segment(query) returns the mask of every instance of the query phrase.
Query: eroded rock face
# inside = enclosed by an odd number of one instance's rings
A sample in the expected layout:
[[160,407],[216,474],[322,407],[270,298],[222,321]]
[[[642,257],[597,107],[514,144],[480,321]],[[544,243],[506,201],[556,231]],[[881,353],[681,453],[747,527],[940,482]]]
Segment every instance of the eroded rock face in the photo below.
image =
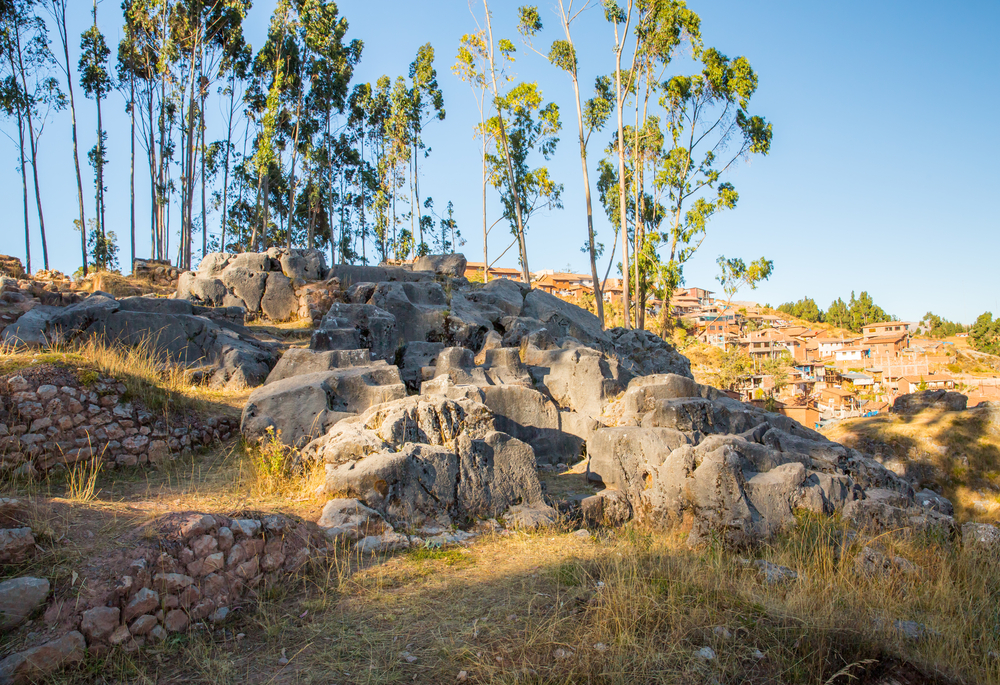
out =
[[266,437],[271,430],[287,445],[300,446],[325,433],[337,422],[373,406],[404,397],[406,392],[396,367],[380,361],[368,365],[348,367],[290,376],[269,383],[253,392],[245,405],[241,422],[241,430],[246,438],[255,439]]
[[326,279],[329,271],[322,250],[271,248],[265,253],[245,253],[241,254],[211,253],[205,256],[196,272],[185,272],[179,276],[176,298],[210,306],[242,306],[250,318],[262,317],[275,322],[292,320],[300,315],[300,299],[295,287],[309,281]]
[[748,545],[765,539],[794,523],[794,512],[801,509],[821,514],[841,513],[860,527],[909,527],[915,530],[950,532],[950,518],[929,507],[916,506],[911,486],[875,461],[833,442],[785,417],[768,413],[732,400],[713,389],[676,375],[636,378],[619,401],[606,412],[619,426],[598,429],[588,443],[589,477],[621,492],[635,516],[657,527],[691,520],[693,543],[716,536],[731,544]]
[[966,411],[968,400],[967,396],[957,392],[942,390],[928,390],[899,396],[893,403],[892,412],[902,414],[914,414],[924,410],[933,409],[948,411]]
[[535,470],[535,455],[529,445],[495,429],[494,416],[487,406],[470,399],[451,399],[443,397],[410,397],[371,408],[359,416],[339,422],[328,434],[312,442],[302,453],[326,463],[327,477],[324,492],[357,501],[379,512],[391,526],[420,527],[430,525],[447,526],[472,519],[498,516],[519,503],[542,503],[541,489]]
[[276,345],[262,341],[249,330],[222,317],[214,319],[199,315],[189,301],[140,297],[130,297],[119,300],[98,291],[79,303],[66,307],[37,307],[2,332],[4,342],[40,347],[96,336],[107,342],[132,346],[147,345],[173,362],[203,370],[213,387],[240,389],[261,384],[277,360]]

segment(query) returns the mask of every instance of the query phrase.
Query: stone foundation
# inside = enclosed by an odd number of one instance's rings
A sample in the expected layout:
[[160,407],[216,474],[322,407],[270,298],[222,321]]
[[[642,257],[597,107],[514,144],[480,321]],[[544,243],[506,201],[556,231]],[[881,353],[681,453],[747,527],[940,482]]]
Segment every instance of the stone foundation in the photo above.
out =
[[169,423],[162,414],[151,413],[141,402],[128,399],[125,385],[112,378],[86,370],[78,370],[46,363],[0,376],[0,468],[14,471],[19,475],[31,475],[47,471],[60,464],[66,465],[96,457],[119,466],[155,464],[217,441],[228,439],[237,426],[236,419],[220,418],[199,419],[192,415],[173,417]]

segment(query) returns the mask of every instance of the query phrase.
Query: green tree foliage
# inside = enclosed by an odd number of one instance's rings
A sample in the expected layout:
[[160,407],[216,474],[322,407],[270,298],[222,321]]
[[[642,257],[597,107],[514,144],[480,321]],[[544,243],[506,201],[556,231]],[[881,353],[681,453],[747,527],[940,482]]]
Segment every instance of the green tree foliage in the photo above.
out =
[[882,308],[875,304],[872,298],[865,290],[858,295],[852,292],[848,303],[840,297],[833,301],[825,312],[819,309],[812,298],[804,298],[796,302],[788,302],[781,305],[777,310],[810,322],[825,322],[837,327],[860,333],[865,325],[895,320],[895,318],[885,312]]
[[809,297],[805,297],[796,302],[788,302],[779,306],[778,310],[791,316],[800,319],[813,323],[819,323],[824,321],[824,312],[818,308],[814,299]]
[[944,338],[953,336],[966,331],[967,327],[960,324],[949,321],[930,312],[923,317],[921,324],[927,335],[934,338]]
[[753,375],[753,362],[747,352],[743,348],[735,347],[733,349],[725,351],[721,358],[718,369],[713,376],[713,385],[718,388],[726,390],[737,390]]
[[[496,101],[497,115],[487,120],[486,125],[491,131],[490,138],[497,143],[492,151],[487,154],[491,182],[500,192],[504,218],[509,222],[512,234],[518,239],[518,217],[521,222],[522,239],[528,228],[531,216],[542,209],[562,208],[561,197],[563,186],[552,180],[546,166],[531,167],[532,157],[540,154],[544,160],[550,159],[559,140],[557,134],[561,127],[558,106],[554,103],[542,104],[542,93],[536,83],[520,83]],[[501,127],[507,135],[501,135]]]
[[969,340],[972,347],[978,351],[996,355],[1000,355],[1000,319],[994,320],[991,312],[986,312],[978,317],[969,332]]
[[[93,147],[88,153],[88,159],[95,172],[95,202],[96,224],[92,230],[100,234],[100,241],[92,237],[89,242],[92,246],[91,257],[95,266],[100,269],[107,269],[110,265],[106,257],[110,250],[103,247],[108,243],[108,237],[105,226],[106,208],[104,195],[107,191],[104,180],[104,170],[107,163],[107,132],[103,129],[102,116],[102,101],[115,86],[107,65],[110,52],[103,35],[97,27],[97,5],[95,1],[92,12],[93,24],[81,36],[80,48],[81,55],[78,67],[80,72],[80,83],[85,95],[96,101],[97,111],[97,139]],[[95,253],[93,246],[98,248]]]
[[[17,143],[19,154],[19,168],[22,180],[23,212],[27,272],[31,272],[27,169],[30,162],[42,246],[44,268],[49,269],[47,241],[39,178],[38,143],[50,111],[64,108],[66,101],[53,74],[56,64],[50,49],[46,22],[36,14],[36,0],[10,0],[0,5],[0,114],[15,121],[17,129]],[[26,139],[30,153],[26,153]]]

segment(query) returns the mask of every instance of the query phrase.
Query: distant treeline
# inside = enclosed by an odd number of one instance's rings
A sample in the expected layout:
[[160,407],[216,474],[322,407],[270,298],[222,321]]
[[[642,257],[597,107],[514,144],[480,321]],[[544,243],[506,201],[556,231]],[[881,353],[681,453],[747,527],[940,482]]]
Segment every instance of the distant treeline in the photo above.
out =
[[[813,323],[827,323],[837,327],[860,333],[866,324],[899,320],[894,316],[890,315],[877,305],[866,291],[862,291],[858,297],[852,292],[849,302],[845,303],[842,298],[837,298],[826,311],[820,309],[813,298],[805,297],[796,302],[788,302],[779,306],[778,310],[791,316]],[[943,318],[928,311],[919,323],[920,334],[935,338],[944,338],[968,331],[969,327]],[[987,313],[980,317],[979,326],[984,317],[990,317],[985,326],[991,330],[995,329],[994,336],[1000,342],[1000,320],[993,322],[991,314]]]
[[784,303],[778,307],[779,311],[812,323],[828,323],[838,327],[860,332],[864,326],[873,323],[896,320],[876,304],[867,292],[863,290],[857,298],[852,290],[849,302],[845,303],[841,297],[832,302],[826,311],[820,310],[814,299],[807,297],[795,302]]

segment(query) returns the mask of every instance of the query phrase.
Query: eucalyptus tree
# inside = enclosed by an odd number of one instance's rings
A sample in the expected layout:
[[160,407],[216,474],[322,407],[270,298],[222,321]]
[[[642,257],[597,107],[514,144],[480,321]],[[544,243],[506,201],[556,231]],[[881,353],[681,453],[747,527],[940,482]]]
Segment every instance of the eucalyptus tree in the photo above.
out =
[[280,174],[280,163],[277,153],[277,138],[284,100],[287,94],[289,77],[288,52],[297,51],[292,24],[293,18],[290,0],[279,0],[271,17],[266,42],[254,59],[250,84],[246,97],[250,111],[257,120],[258,128],[255,140],[254,165],[257,177],[257,204],[263,203],[263,211],[258,213],[260,217],[260,229],[255,225],[251,240],[251,249],[256,251],[261,243],[266,245],[270,219],[270,182],[272,167],[277,166]]
[[[398,229],[399,224],[396,203],[399,193],[405,182],[404,166],[409,167],[413,153],[413,110],[414,102],[404,77],[398,76],[389,93],[389,114],[385,121],[385,136],[387,147],[385,162],[389,171],[388,178],[392,219],[392,253],[395,260],[404,259],[410,252],[414,237],[412,230]],[[411,204],[411,212],[415,209]]]
[[243,44],[242,22],[251,4],[249,0],[176,0],[170,10],[170,39],[175,49],[170,53],[177,71],[175,86],[181,108],[181,172],[182,248],[178,259],[185,268],[191,268],[195,186],[196,175],[201,177],[201,212],[202,252],[207,251],[207,227],[204,111],[206,98],[213,82],[224,76],[232,58],[238,54]]
[[86,227],[82,177],[79,160],[77,124],[73,86],[73,76],[69,53],[69,37],[66,20],[67,0],[49,0],[48,8],[51,14],[58,33],[62,48],[63,61],[58,63],[66,80],[70,108],[74,166],[77,184],[77,193],[79,216],[79,227],[81,238],[82,273],[85,278],[88,273],[88,263],[86,243]]
[[626,182],[623,110],[626,96],[622,86],[622,58],[636,0],[626,0],[626,8],[621,8],[616,0],[604,0],[605,19],[613,25],[615,38],[615,68],[614,72],[617,124],[619,198],[618,196],[619,220],[622,242],[623,326],[627,329],[631,328],[630,316],[628,240],[626,209]]
[[491,15],[487,0],[483,0],[485,15],[486,30],[484,51],[486,59],[487,72],[485,76],[492,95],[491,109],[496,113],[485,125],[498,138],[506,178],[505,182],[495,181],[494,187],[505,187],[510,194],[509,198],[504,199],[505,210],[510,209],[513,214],[510,218],[519,248],[519,258],[524,283],[530,283],[530,275],[525,234],[525,224],[522,214],[523,203],[520,197],[520,185],[516,176],[504,113],[505,107],[510,107],[511,101],[507,86],[513,79],[506,70],[514,63],[516,49],[513,43],[507,38],[494,39]]
[[27,214],[27,184],[25,168],[24,136],[26,132],[29,146],[35,198],[45,269],[49,268],[45,225],[38,171],[38,145],[51,109],[63,109],[65,98],[52,74],[57,64],[50,50],[46,22],[36,13],[35,0],[11,0],[0,10],[0,46],[5,64],[1,73],[3,80],[3,110],[9,116],[14,116],[17,121],[19,150],[21,159],[22,181],[25,198],[26,258],[30,261],[29,233]]
[[[309,84],[305,110],[311,118],[318,122],[317,130],[322,130],[322,149],[315,152],[325,163],[327,192],[331,217],[333,213],[334,164],[335,150],[345,151],[343,144],[346,140],[333,134],[333,121],[335,116],[344,114],[348,104],[349,88],[355,66],[360,60],[364,44],[361,40],[344,41],[349,27],[347,20],[338,14],[337,5],[327,0],[306,0],[300,10],[301,21],[300,30],[305,53],[305,68]],[[343,174],[357,165],[347,164],[339,167]],[[312,247],[313,233],[308,231],[308,246]],[[341,177],[341,186],[347,181]],[[315,172],[320,173],[321,169],[316,167]]]
[[[504,217],[510,224],[516,241],[523,245],[525,236],[531,216],[543,209],[562,208],[561,197],[563,186],[553,181],[547,167],[541,166],[532,169],[530,162],[534,153],[540,154],[546,160],[550,159],[559,140],[558,135],[561,125],[558,106],[551,102],[544,105],[541,91],[536,83],[520,83],[495,102],[498,113],[487,121],[487,126],[493,130],[493,139],[507,142],[487,155],[492,183],[500,193]],[[500,132],[506,121],[505,133]]]
[[96,101],[97,117],[97,140],[88,157],[95,171],[95,202],[96,232],[91,239],[93,243],[93,257],[98,268],[107,269],[110,265],[111,248],[108,242],[106,227],[104,169],[107,162],[107,134],[103,128],[102,109],[102,100],[115,87],[108,68],[109,49],[97,23],[97,0],[94,0],[92,11],[92,25],[81,36],[81,55],[78,66],[82,88],[86,96]]
[[[223,174],[223,182],[220,203],[221,207],[220,232],[220,249],[227,252],[226,234],[229,223],[229,183],[232,160],[235,154],[233,143],[233,134],[234,120],[243,100],[242,95],[237,98],[237,91],[243,89],[252,59],[252,50],[245,43],[228,55],[227,82],[219,90],[220,95],[229,97],[226,113],[226,138],[224,143]],[[247,142],[244,135],[244,144]]]
[[751,115],[746,111],[759,82],[746,57],[728,58],[714,48],[698,50],[701,72],[687,76],[675,76],[666,82],[660,102],[666,113],[666,131],[669,148],[658,167],[655,182],[666,194],[670,222],[663,236],[668,248],[666,263],[666,299],[681,281],[683,266],[697,250],[705,236],[707,222],[715,213],[736,207],[738,195],[731,182],[721,180],[737,161],[756,154],[767,155],[772,141],[772,125],[759,115]]
[[[437,82],[437,73],[434,67],[434,50],[430,42],[419,47],[415,60],[409,66],[409,76],[411,83],[412,140],[413,154],[412,183],[413,189],[411,208],[416,209],[418,214],[421,201],[419,186],[419,163],[420,152],[426,149],[421,135],[427,120],[444,120],[446,115],[443,94]],[[430,217],[419,216],[419,240],[417,244],[417,252],[424,255],[429,251],[423,235],[423,230],[426,223],[431,221]],[[430,152],[426,150],[425,156]],[[411,210],[411,222],[413,214]]]
[[452,71],[470,85],[480,114],[480,122],[476,129],[476,133],[481,142],[482,180],[482,214],[484,282],[488,282],[490,264],[488,254],[488,237],[490,229],[487,224],[488,152],[489,143],[488,130],[486,123],[488,105],[486,101],[489,85],[486,74],[489,63],[489,54],[486,31],[481,29],[477,32],[463,35]]
[[169,30],[169,4],[164,0],[123,0],[122,9],[125,26],[125,38],[119,48],[119,72],[125,71],[138,90],[134,111],[138,114],[139,142],[147,155],[150,195],[150,219],[151,259],[169,259],[167,222],[169,171],[168,160],[172,155],[173,145],[167,132],[174,115],[174,103],[171,90],[166,89],[171,77],[172,56],[176,51]]
[[[591,133],[603,128],[611,113],[611,98],[609,80],[598,78],[596,84],[595,97],[587,101],[585,107],[581,101],[577,54],[571,32],[571,26],[581,14],[592,6],[592,0],[587,0],[574,11],[573,0],[569,0],[568,4],[558,0],[560,23],[566,39],[553,41],[547,56],[549,61],[570,76],[574,89],[578,128],[578,139],[582,169],[587,225],[587,240],[584,248],[589,256],[593,286],[593,293],[600,322],[604,326],[604,313],[602,285],[598,277],[597,261],[598,251],[595,236],[587,154],[587,147]],[[519,30],[525,38],[530,40],[543,26],[536,6],[525,6],[519,9]]]

